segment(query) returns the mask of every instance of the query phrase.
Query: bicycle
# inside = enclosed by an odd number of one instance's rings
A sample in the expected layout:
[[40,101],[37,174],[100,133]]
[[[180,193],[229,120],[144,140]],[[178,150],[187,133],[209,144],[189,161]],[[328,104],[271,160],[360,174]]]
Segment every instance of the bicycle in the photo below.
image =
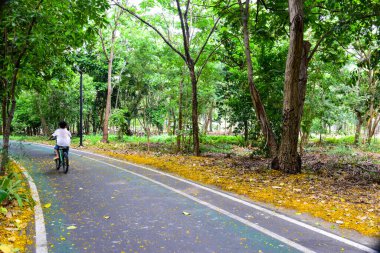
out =
[[69,166],[69,159],[68,155],[69,147],[63,146],[59,146],[58,149],[59,159],[56,159],[56,169],[59,170],[62,164],[63,172],[66,174],[68,172]]

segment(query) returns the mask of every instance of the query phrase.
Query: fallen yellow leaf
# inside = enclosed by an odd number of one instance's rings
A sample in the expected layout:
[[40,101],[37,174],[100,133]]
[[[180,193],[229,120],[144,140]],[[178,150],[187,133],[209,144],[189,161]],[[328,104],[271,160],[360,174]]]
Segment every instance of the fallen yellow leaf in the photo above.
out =
[[13,251],[13,247],[12,245],[2,244],[0,246],[0,251],[2,251],[4,253],[12,253]]

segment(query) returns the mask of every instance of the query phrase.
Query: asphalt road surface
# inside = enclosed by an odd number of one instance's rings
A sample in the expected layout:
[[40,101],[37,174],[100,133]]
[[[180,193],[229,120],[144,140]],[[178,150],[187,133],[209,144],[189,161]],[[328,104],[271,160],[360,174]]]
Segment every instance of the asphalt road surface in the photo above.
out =
[[73,149],[70,150],[70,168],[68,174],[55,170],[52,147],[27,143],[12,142],[10,151],[12,156],[26,168],[36,184],[42,205],[51,204],[50,208],[43,208],[48,252],[154,252],[176,252],[180,253],[191,252],[224,252],[228,253],[243,252],[319,252],[325,253],[334,252],[377,252],[374,249],[325,231],[275,212],[231,194],[211,188],[145,167],[130,164],[110,158]]

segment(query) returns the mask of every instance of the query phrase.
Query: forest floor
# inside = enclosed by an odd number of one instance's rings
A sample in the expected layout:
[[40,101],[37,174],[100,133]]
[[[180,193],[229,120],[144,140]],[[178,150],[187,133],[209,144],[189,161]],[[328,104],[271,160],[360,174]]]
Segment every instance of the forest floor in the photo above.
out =
[[[20,167],[15,162],[11,162],[6,171],[6,175],[0,177],[0,183],[1,187],[4,186],[3,180],[6,178],[10,178],[11,180],[7,188],[7,192],[11,192],[11,199],[4,200],[0,205],[0,252],[8,253],[19,252],[25,252],[28,245],[32,243],[32,238],[27,231],[34,220],[34,214],[32,200],[27,181],[23,175]],[[23,200],[27,200],[30,202],[24,201],[21,207],[15,198],[16,195]]]
[[[171,154],[172,147],[164,142],[151,143],[147,152],[148,144],[140,142],[122,142],[112,141],[106,144],[92,138],[85,139],[85,149],[109,156],[140,164],[148,165],[204,184],[216,186],[224,190],[243,195],[253,200],[268,203],[278,207],[293,209],[296,216],[306,213],[333,223],[332,229],[336,227],[353,229],[367,236],[380,237],[380,150],[378,146],[358,148],[343,143],[326,143],[322,145],[315,143],[308,145],[302,158],[303,162],[302,173],[297,175],[289,175],[267,168],[271,160],[259,155],[252,155],[254,148],[249,149],[241,147],[235,143],[229,144],[229,152],[215,152],[218,148],[204,152],[201,157],[196,157],[186,154]],[[18,137],[12,139],[40,142],[53,145],[53,142],[43,141],[47,139]],[[75,147],[78,140],[74,139],[72,147]]]

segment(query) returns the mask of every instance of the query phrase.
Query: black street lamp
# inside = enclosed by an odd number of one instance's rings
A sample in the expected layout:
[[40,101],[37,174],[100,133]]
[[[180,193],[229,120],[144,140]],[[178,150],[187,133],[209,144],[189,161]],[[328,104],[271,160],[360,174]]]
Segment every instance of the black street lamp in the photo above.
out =
[[83,73],[78,67],[78,70],[80,74],[80,119],[79,132],[80,142],[79,146],[82,147],[83,147],[83,76],[82,78]]

